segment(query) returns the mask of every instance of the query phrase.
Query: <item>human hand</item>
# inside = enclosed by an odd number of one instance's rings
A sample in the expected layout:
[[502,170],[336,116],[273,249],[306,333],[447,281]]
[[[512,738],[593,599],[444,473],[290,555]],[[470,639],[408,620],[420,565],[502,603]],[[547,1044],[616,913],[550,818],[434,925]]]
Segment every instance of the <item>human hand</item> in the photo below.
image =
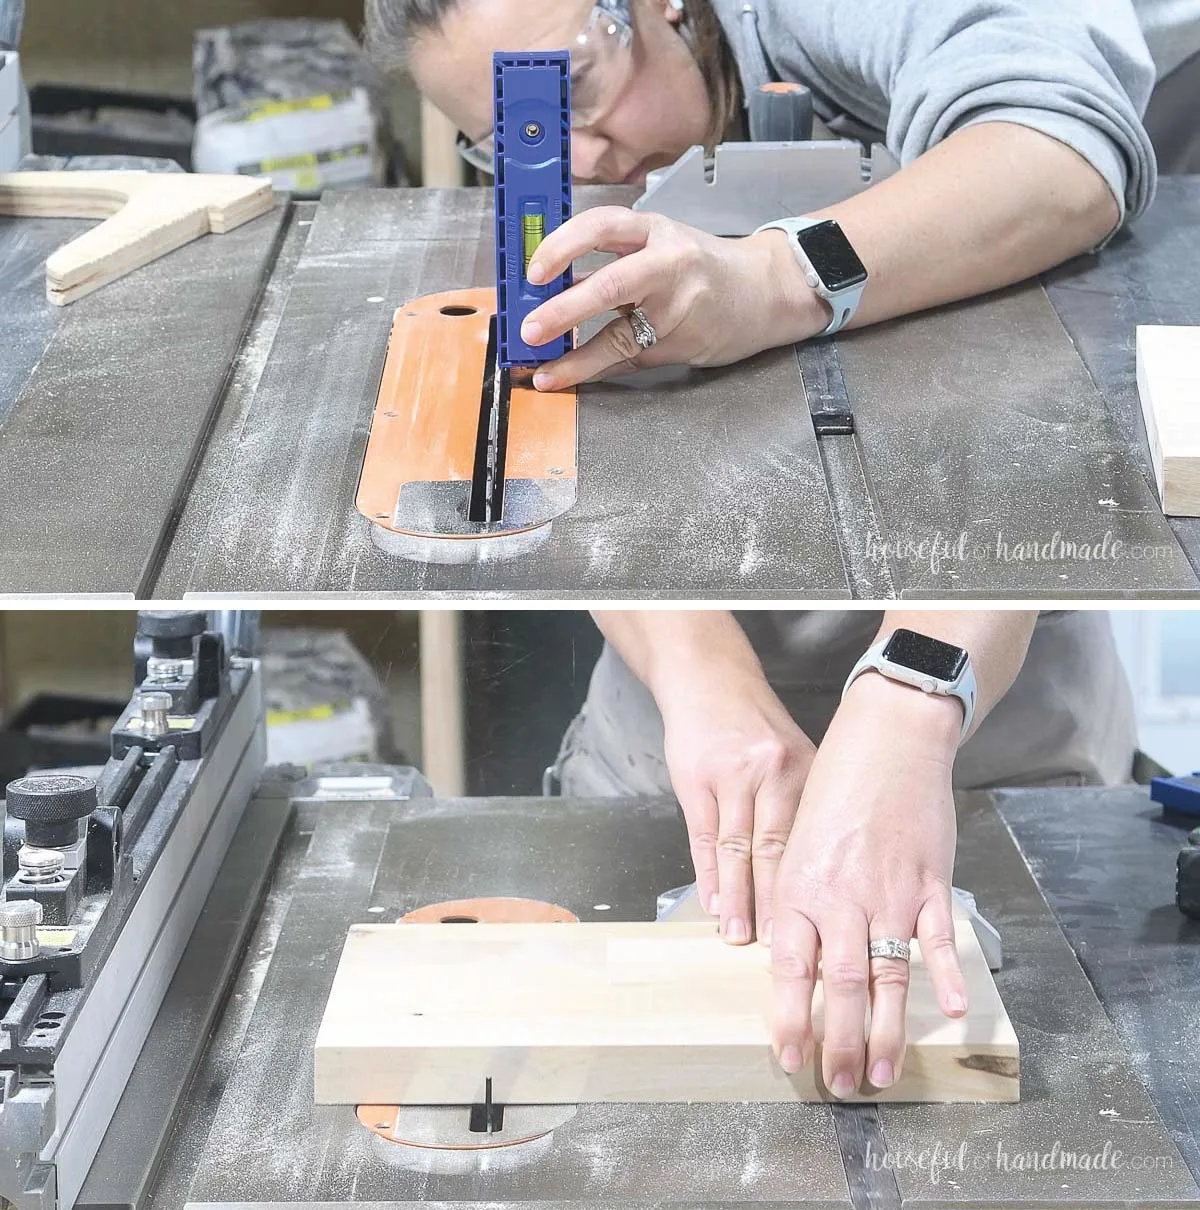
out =
[[955,948],[950,892],[957,830],[951,778],[963,712],[957,700],[926,695],[877,675],[865,675],[853,682],[816,755],[778,874],[771,948],[774,993],[773,1040],[782,1067],[792,1073],[810,1062],[816,1049],[811,1017],[819,957],[824,999],[824,1035],[821,1058],[824,1084],[839,1099],[854,1095],[866,1075],[875,1087],[888,1087],[899,1077],[904,1057],[909,966],[902,959],[868,958],[868,940],[917,937],[942,1011],[951,1018],[966,1012],[966,991]]
[[628,315],[621,314],[583,344],[536,371],[533,384],[541,390],[555,390],[621,373],[668,364],[712,366],[736,362],[762,350],[804,340],[824,330],[832,312],[807,285],[783,232],[774,230],[739,239],[718,238],[656,214],[609,206],[582,211],[549,235],[536,250],[527,273],[534,285],[554,279],[576,259],[592,252],[618,253],[618,257],[533,310],[522,327],[522,338],[531,345],[542,345],[609,311],[641,307],[654,328],[658,341],[647,351],[638,346]]
[[687,823],[701,904],[720,919],[721,934],[729,943],[742,944],[769,929],[779,861],[788,839],[815,749],[769,686],[760,669],[709,657],[675,673],[657,695],[665,726],[665,755],[672,782]]

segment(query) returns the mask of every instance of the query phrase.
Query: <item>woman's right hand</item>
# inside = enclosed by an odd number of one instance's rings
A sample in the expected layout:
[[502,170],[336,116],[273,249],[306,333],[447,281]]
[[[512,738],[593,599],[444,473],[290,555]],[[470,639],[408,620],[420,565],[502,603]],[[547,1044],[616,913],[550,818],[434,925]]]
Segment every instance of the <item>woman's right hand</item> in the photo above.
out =
[[768,684],[759,667],[709,658],[692,661],[689,668],[670,678],[670,687],[659,689],[658,700],[665,727],[665,755],[672,783],[686,820],[702,906],[720,919],[721,935],[735,945],[769,936],[778,866],[790,834],[815,750]]

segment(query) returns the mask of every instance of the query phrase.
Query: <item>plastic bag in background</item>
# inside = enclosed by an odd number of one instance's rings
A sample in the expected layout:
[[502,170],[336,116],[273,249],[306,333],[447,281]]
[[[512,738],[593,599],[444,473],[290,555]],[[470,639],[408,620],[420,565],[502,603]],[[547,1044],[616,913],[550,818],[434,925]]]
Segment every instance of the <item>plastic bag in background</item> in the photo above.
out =
[[406,760],[393,741],[390,698],[378,675],[344,632],[311,629],[271,628],[263,629],[260,655],[263,665],[268,731],[268,763],[288,763],[309,767],[323,761],[359,761],[403,764]]
[[193,87],[198,116],[193,145],[194,170],[270,176],[276,189],[312,197],[327,189],[386,184],[390,139],[385,107],[376,75],[360,45],[344,22],[302,19],[268,19],[196,31],[193,46]]

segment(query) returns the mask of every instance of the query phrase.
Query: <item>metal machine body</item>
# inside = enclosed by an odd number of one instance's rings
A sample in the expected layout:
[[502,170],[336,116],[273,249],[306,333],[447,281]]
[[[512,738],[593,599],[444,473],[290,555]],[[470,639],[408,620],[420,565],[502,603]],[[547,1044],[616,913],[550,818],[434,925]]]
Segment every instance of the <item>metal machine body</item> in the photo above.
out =
[[[488,190],[362,191],[278,209],[215,241],[199,240],[66,310],[45,303],[37,268],[48,253],[85,227],[75,220],[15,220],[0,230],[0,516],[0,580],[10,592],[99,592],[176,599],[188,593],[271,592],[489,596],[746,598],[1157,597],[1200,593],[1200,520],[1163,517],[1156,498],[1134,375],[1133,334],[1137,323],[1200,324],[1200,244],[1179,237],[1200,223],[1200,180],[1164,177],[1150,211],[1094,256],[1077,258],[1035,283],[714,371],[659,372],[582,388],[577,441],[585,482],[576,497],[570,466],[549,458],[540,464],[547,482],[568,477],[567,511],[504,559],[482,557],[483,542],[442,542],[443,558],[406,562],[380,540],[389,523],[403,545],[397,493],[356,509],[355,473],[390,408],[378,399],[393,313],[403,301],[440,292],[496,289],[494,200]],[[712,185],[699,162],[676,165],[640,200],[632,188],[579,188],[573,204],[700,205],[699,225],[746,224],[745,200],[765,199],[773,216],[818,204],[808,185],[851,190],[864,184],[861,153],[834,143],[775,149],[765,142],[721,149]],[[488,406],[469,389],[467,454],[455,475],[473,480]],[[725,158],[747,167],[743,189],[729,190]],[[153,475],[138,454],[146,431],[156,433]],[[714,218],[728,193],[730,223]],[[836,175],[815,169],[845,159]]]
[[[754,598],[938,597],[1165,596],[1200,592],[1200,521],[1164,518],[1154,497],[1134,378],[1133,334],[1136,323],[1200,323],[1200,245],[1178,234],[1200,223],[1200,181],[1164,178],[1151,211],[1094,257],[1078,259],[1033,284],[838,338],[840,363],[855,435],[816,438],[809,391],[820,379],[784,348],[735,367],[588,385],[579,392],[579,497],[539,547],[511,560],[444,565],[407,562],[378,550],[353,498],[396,305],[428,292],[495,286],[492,201],[489,191],[359,191],[279,210],[217,240],[196,242],[65,310],[43,301],[40,260],[85,225],[72,220],[21,220],[0,224],[0,511],[0,579],[9,591],[141,593],[173,600],[186,593],[277,592],[488,596]],[[633,202],[633,189],[576,189],[576,207]],[[1062,542],[1087,543],[1090,559],[1062,557]],[[147,430],[156,433],[152,474],[141,453]],[[1141,547],[1142,558],[1113,558],[1114,542]],[[85,375],[88,392],[66,390]]]
[[900,165],[883,144],[874,144],[866,155],[859,141],[848,139],[819,139],[802,141],[726,143],[717,146],[711,159],[699,145],[691,148],[672,165],[649,174],[644,193],[632,204],[635,210],[660,213],[712,234],[731,236],[748,235],[764,223],[789,215],[798,215],[833,205],[861,192],[898,171]]
[[[4,831],[4,892],[0,921],[25,910],[43,920],[26,948],[0,944],[3,1010],[0,1031],[0,1197],[19,1210],[69,1210],[87,1174],[182,953],[265,761],[265,723],[257,661],[228,657],[221,634],[207,631],[203,614],[182,616],[170,658],[153,652],[154,635],[142,633],[151,646],[150,669],[112,732],[112,757],[93,779],[89,771],[29,775],[10,784]],[[145,629],[176,625],[165,616],[145,622]]]

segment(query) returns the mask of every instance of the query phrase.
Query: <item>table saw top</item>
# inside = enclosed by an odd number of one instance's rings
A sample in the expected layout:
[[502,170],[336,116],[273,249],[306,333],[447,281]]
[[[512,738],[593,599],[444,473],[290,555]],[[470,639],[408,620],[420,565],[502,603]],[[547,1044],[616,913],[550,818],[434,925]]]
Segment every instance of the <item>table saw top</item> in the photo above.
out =
[[[190,593],[753,598],[1163,595],[1200,593],[1200,520],[1165,521],[1153,498],[1134,382],[1133,334],[1136,323],[1200,323],[1200,179],[1165,179],[1151,212],[1102,251],[1031,285],[837,338],[859,435],[816,440],[793,349],[772,350],[734,368],[660,375],[645,385],[597,384],[581,391],[579,501],[541,549],[505,562],[449,567],[406,562],[376,550],[352,503],[393,310],[411,295],[492,281],[492,227],[487,190],[377,190],[332,194],[318,204],[286,205],[230,234],[198,241],[63,310],[42,299],[41,260],[84,225],[73,220],[0,220],[0,590],[181,596]],[[633,199],[631,189],[579,189],[580,206]]]
[[[685,831],[675,805],[667,801],[526,799],[303,800],[292,804],[275,873],[210,1041],[194,1002],[221,996],[213,973],[227,961],[220,946],[188,950],[177,977],[191,996],[169,994],[147,1047],[157,1058],[139,1065],[81,1196],[81,1207],[167,1208],[278,1203],[532,1207],[537,1204],[752,1206],[766,1201],[832,1207],[1186,1206],[1200,1200],[1200,1080],[1194,1060],[1195,981],[1200,972],[1200,930],[1170,907],[1173,837],[1139,789],[1100,791],[1036,790],[967,795],[960,800],[960,846],[956,875],[1005,937],[1006,961],[996,980],[1022,1045],[1022,1101],[1016,1105],[583,1105],[541,1148],[449,1168],[408,1148],[402,1160],[359,1124],[351,1108],[313,1104],[311,1050],[347,928],[355,921],[391,920],[421,904],[467,895],[527,895],[560,903],[585,919],[653,919],[657,892],[686,880],[689,868]],[[256,798],[230,854],[251,870],[255,827],[268,831],[289,791],[277,784]],[[218,922],[256,910],[218,883],[209,913]],[[1055,1145],[1077,1156],[1110,1156],[1106,1165],[1035,1166]],[[169,1137],[158,1171],[146,1138]],[[169,1124],[161,1121],[172,1081],[179,1082]],[[195,1073],[177,1058],[196,1046]],[[1095,823],[1078,841],[1081,810]]]

